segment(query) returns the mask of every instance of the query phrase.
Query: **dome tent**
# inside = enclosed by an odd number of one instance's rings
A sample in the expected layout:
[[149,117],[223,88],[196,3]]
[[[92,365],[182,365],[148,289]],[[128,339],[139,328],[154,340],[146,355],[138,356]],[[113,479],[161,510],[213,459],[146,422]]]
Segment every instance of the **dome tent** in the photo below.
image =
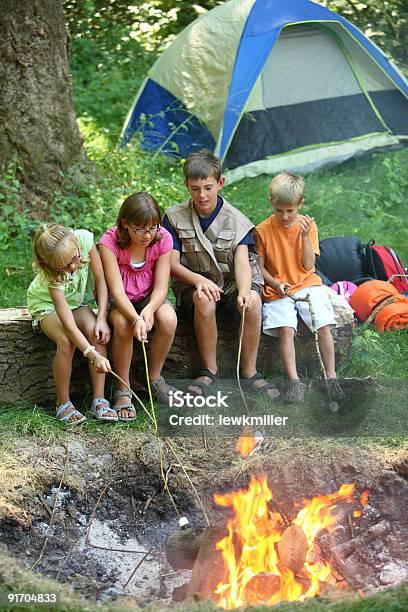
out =
[[309,0],[231,0],[208,12],[187,27],[159,57],[139,91],[126,120],[122,134],[122,143],[128,142],[136,132],[140,135],[145,148],[185,156],[203,146],[216,152],[222,159],[229,181],[284,170],[306,172],[326,164],[341,161],[363,152],[396,144],[408,136],[408,82],[372,41],[343,17]]

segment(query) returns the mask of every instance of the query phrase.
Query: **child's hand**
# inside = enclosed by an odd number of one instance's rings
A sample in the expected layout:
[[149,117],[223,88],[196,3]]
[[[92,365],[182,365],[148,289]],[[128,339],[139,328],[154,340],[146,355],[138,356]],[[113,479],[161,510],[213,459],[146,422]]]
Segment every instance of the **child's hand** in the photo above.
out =
[[310,215],[299,215],[299,223],[301,227],[301,237],[305,237],[309,235],[312,224],[313,224],[314,218],[309,216]]
[[111,369],[110,363],[108,359],[103,356],[99,354],[96,357],[93,361],[93,364],[95,368],[98,373],[108,373]]
[[287,297],[287,290],[290,290],[291,286],[292,287],[289,283],[283,282],[282,282],[275,289],[278,294],[281,298]]
[[195,286],[197,290],[198,297],[200,300],[203,294],[210,300],[219,301],[221,297],[221,293],[224,291],[218,287],[213,281],[204,277],[200,277],[200,280],[196,282]]
[[145,319],[139,318],[134,325],[134,329],[133,334],[140,342],[147,342],[147,329]]
[[141,311],[140,315],[144,320],[146,324],[146,326],[147,332],[151,331],[152,328],[154,324],[154,314],[151,308],[152,307],[147,306]]
[[94,331],[96,339],[99,344],[107,344],[109,341],[111,332],[109,326],[104,318],[100,319],[96,318]]
[[241,310],[245,308],[247,310],[251,310],[254,305],[255,300],[254,297],[253,293],[250,291],[249,293],[245,295],[240,293],[238,294],[237,301],[237,305],[239,310]]

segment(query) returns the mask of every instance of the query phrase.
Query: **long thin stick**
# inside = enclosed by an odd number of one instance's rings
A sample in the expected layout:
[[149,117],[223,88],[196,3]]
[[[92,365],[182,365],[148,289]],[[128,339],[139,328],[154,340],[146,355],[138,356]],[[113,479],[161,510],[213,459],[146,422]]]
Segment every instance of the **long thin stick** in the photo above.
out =
[[287,290],[286,289],[285,294],[295,302],[301,301],[309,303],[308,305],[311,317],[312,327],[312,332],[314,336],[315,345],[320,365],[323,375],[323,377],[326,382],[327,391],[328,390],[327,379],[327,374],[322,358],[319,345],[318,338],[318,333],[316,325],[315,313],[313,307],[309,293],[303,298],[299,298],[295,297],[292,293]]
[[[157,423],[153,399],[151,391],[149,376],[149,371],[146,350],[143,342],[142,344],[146,373],[150,402],[151,410],[160,452],[160,464],[163,481],[178,515],[181,516],[179,511],[169,490],[167,482],[167,478],[164,473],[163,454],[162,445]],[[210,526],[210,522],[200,497],[184,465],[180,459],[167,438],[163,439],[175,457],[185,475],[185,476],[191,487],[202,510],[203,514],[208,526]]]
[[85,544],[95,549],[121,553],[144,554],[146,551],[123,549],[119,549],[101,546],[94,544],[90,541],[90,533],[94,518],[98,507],[103,496],[110,485],[111,485],[112,481],[108,481],[108,483],[104,486],[99,495],[92,511],[91,514],[86,533]]
[[151,412],[151,418],[154,425],[159,453],[160,469],[164,487],[168,494],[172,504],[179,518],[181,515],[175,502],[172,494],[168,486],[167,474],[165,474],[164,465],[164,460],[162,443],[159,432],[152,394],[149,375],[149,370],[146,350],[144,341],[142,344],[142,348],[144,359],[145,370],[149,396]]
[[239,370],[242,350],[243,339],[245,319],[245,310],[246,312],[245,305],[242,309],[242,312],[240,324],[240,331],[237,360],[236,373],[237,381],[240,392],[247,414],[249,414],[249,409],[242,388],[240,380],[240,374]]
[[177,454],[167,438],[165,438],[165,442],[179,463],[181,468],[193,491],[202,510],[203,514],[208,526],[211,526],[209,519],[203,504],[199,495],[185,467],[181,462]]
[[142,558],[137,564],[135,568],[126,582],[123,588],[126,589],[126,588],[136,572],[148,556],[154,549],[154,547],[153,547],[148,551],[146,552]]
[[31,569],[34,569],[40,562],[43,556],[46,546],[48,542],[51,529],[54,521],[57,504],[60,492],[67,468],[69,459],[69,451],[66,445],[62,443],[66,453],[64,465],[61,477],[58,488],[56,494],[53,506],[50,520],[45,537],[39,556],[36,562],[32,565]]
[[134,392],[128,384],[117,374],[111,369],[109,372],[111,374],[116,378],[131,392],[134,397],[139,403],[152,422],[154,422],[154,420],[152,416],[146,408],[142,401]]

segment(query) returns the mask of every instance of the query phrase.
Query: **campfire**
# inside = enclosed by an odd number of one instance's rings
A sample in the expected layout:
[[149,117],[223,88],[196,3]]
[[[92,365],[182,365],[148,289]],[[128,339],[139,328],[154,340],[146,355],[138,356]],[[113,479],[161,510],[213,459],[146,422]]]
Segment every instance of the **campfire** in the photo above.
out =
[[[264,475],[257,478],[253,477],[247,489],[221,495],[217,493],[214,498],[217,505],[232,508],[234,515],[227,523],[228,535],[217,542],[216,547],[222,554],[226,570],[225,575],[216,586],[215,593],[219,607],[227,609],[234,609],[245,604],[262,604],[271,605],[281,601],[299,601],[319,594],[322,584],[336,585],[337,580],[330,563],[320,561],[320,550],[315,545],[318,534],[323,530],[333,530],[341,514],[338,510],[346,504],[355,504],[355,484],[344,484],[334,493],[303,500],[303,505],[291,522],[274,508],[272,491],[268,485],[267,479]],[[368,500],[365,492],[364,501]]]
[[[200,549],[189,588],[190,595],[211,598],[222,609],[232,609],[251,604],[273,605],[281,601],[300,601],[317,595],[323,591],[347,586],[319,544],[319,534],[333,532],[338,524],[349,514],[355,517],[361,516],[368,497],[368,490],[358,498],[354,484],[342,484],[336,492],[302,500],[294,509],[292,517],[288,517],[275,503],[266,475],[252,477],[247,488],[223,494],[215,494],[214,501],[218,506],[231,508],[233,516],[228,520],[226,530],[215,528],[209,529]],[[336,558],[335,548],[332,556]]]

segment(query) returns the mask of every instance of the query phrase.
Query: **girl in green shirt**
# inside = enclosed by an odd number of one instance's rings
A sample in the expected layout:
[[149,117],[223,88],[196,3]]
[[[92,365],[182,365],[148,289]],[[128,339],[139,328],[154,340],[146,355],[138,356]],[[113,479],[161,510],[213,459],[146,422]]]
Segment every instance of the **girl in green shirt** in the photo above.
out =
[[[117,421],[117,415],[104,397],[105,375],[111,368],[106,356],[106,346],[110,338],[110,330],[106,320],[107,312],[107,287],[99,254],[93,242],[93,234],[85,230],[71,230],[61,225],[51,224],[37,233],[34,245],[36,259],[33,266],[37,273],[28,290],[28,309],[32,316],[34,324],[38,324],[43,332],[57,344],[53,367],[54,379],[57,397],[56,414],[58,418],[70,425],[78,425],[87,419],[73,406],[69,396],[70,381],[74,351],[77,347],[91,363],[89,368],[93,394],[91,412],[97,419],[113,421]],[[88,282],[89,268],[93,274],[98,310],[97,317],[84,301]]]

